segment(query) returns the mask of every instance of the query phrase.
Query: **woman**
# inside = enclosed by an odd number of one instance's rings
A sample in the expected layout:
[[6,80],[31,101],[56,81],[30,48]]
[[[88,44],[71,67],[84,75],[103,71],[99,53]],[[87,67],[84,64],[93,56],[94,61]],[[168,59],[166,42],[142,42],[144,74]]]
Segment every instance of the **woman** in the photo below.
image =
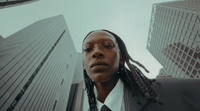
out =
[[[153,110],[164,111],[173,111],[166,106],[172,105],[167,103],[166,103],[168,95],[165,92],[166,88],[171,89],[166,87],[162,91],[163,87],[151,83],[158,83],[153,79],[149,79],[134,65],[129,62],[131,61],[142,67],[147,72],[146,68],[138,62],[133,60],[129,55],[127,51],[124,42],[120,38],[120,37],[113,33],[107,30],[96,30],[98,31],[93,31],[88,34],[83,41],[83,46],[82,46],[84,77],[88,98],[90,108],[88,109],[91,111],[97,111],[105,107],[110,107],[106,110],[119,111],[137,111],[142,110],[149,111]],[[159,82],[164,83],[164,86],[169,86],[167,85],[169,81],[173,82],[178,80],[166,79],[164,80],[160,79]],[[161,103],[156,89],[155,91],[153,87],[157,87],[156,88],[161,96],[162,101]],[[177,104],[175,103],[174,107],[178,105],[184,105],[186,104],[179,103]],[[190,84],[195,84],[200,81],[196,80]],[[195,93],[199,98],[198,91],[200,94],[200,90],[197,90],[197,93]],[[200,108],[196,106],[192,106],[193,110],[194,108]],[[94,85],[96,90],[96,95],[94,92]],[[179,100],[179,98],[173,97],[175,100]],[[181,109],[188,109],[185,106]],[[155,105],[154,102],[160,103]],[[162,102],[165,104],[162,107]],[[174,92],[174,85],[172,89]],[[127,64],[128,68],[124,65]],[[170,94],[173,96],[174,93]],[[164,96],[162,95],[167,95],[166,97]]]

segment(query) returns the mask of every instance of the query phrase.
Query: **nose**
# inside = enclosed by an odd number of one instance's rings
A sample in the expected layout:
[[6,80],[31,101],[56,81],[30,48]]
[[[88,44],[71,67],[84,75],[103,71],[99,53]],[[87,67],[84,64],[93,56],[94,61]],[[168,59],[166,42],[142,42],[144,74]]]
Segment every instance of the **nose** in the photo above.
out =
[[102,51],[98,48],[95,48],[95,49],[92,55],[93,58],[100,58],[104,57],[104,55]]

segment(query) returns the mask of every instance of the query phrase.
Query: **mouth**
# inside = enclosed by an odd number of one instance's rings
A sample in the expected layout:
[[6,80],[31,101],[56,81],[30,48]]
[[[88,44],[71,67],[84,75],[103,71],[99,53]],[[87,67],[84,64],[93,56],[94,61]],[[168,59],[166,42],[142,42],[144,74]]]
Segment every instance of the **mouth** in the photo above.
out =
[[96,61],[98,62],[94,62],[91,66],[90,68],[92,68],[96,66],[107,66],[109,65],[102,61]]

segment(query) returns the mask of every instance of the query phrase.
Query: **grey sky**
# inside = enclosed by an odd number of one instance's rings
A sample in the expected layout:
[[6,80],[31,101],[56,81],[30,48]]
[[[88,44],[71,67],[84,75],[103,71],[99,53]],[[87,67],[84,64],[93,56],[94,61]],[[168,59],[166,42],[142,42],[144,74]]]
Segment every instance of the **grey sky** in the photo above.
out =
[[146,73],[142,70],[148,78],[155,78],[158,73],[160,68],[162,67],[157,61],[149,52],[146,48],[151,14],[152,8],[152,4],[157,3],[169,1],[170,0],[100,0],[41,0],[33,3],[6,8],[0,10],[0,35],[5,38],[10,35],[35,22],[39,20],[58,15],[63,14],[65,18],[68,27],[75,46],[77,51],[81,53],[81,47],[82,41],[86,34],[90,31],[98,29],[107,29],[115,33],[121,37],[124,41],[127,46],[129,52],[132,57],[137,61],[143,64],[151,73]]

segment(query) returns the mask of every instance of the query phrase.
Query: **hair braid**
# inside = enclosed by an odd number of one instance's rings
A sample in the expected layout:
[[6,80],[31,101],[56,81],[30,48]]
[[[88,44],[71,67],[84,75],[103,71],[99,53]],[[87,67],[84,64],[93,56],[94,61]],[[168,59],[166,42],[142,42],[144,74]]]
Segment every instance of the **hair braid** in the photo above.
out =
[[[132,94],[132,95],[135,99],[138,104],[141,104],[137,96],[136,95],[136,87],[134,83],[132,82],[136,82],[130,79],[131,78],[133,77],[130,77],[131,75],[130,71],[123,65],[123,66],[120,65],[121,70],[120,68],[119,71],[119,76],[122,81],[125,85],[125,86]],[[132,83],[134,84],[129,84]]]
[[84,79],[86,88],[85,89],[87,92],[88,100],[90,108],[90,111],[97,111],[97,108],[96,103],[97,105],[96,99],[93,88],[94,88],[94,84],[87,74],[88,73],[84,70],[83,74],[84,72]]

